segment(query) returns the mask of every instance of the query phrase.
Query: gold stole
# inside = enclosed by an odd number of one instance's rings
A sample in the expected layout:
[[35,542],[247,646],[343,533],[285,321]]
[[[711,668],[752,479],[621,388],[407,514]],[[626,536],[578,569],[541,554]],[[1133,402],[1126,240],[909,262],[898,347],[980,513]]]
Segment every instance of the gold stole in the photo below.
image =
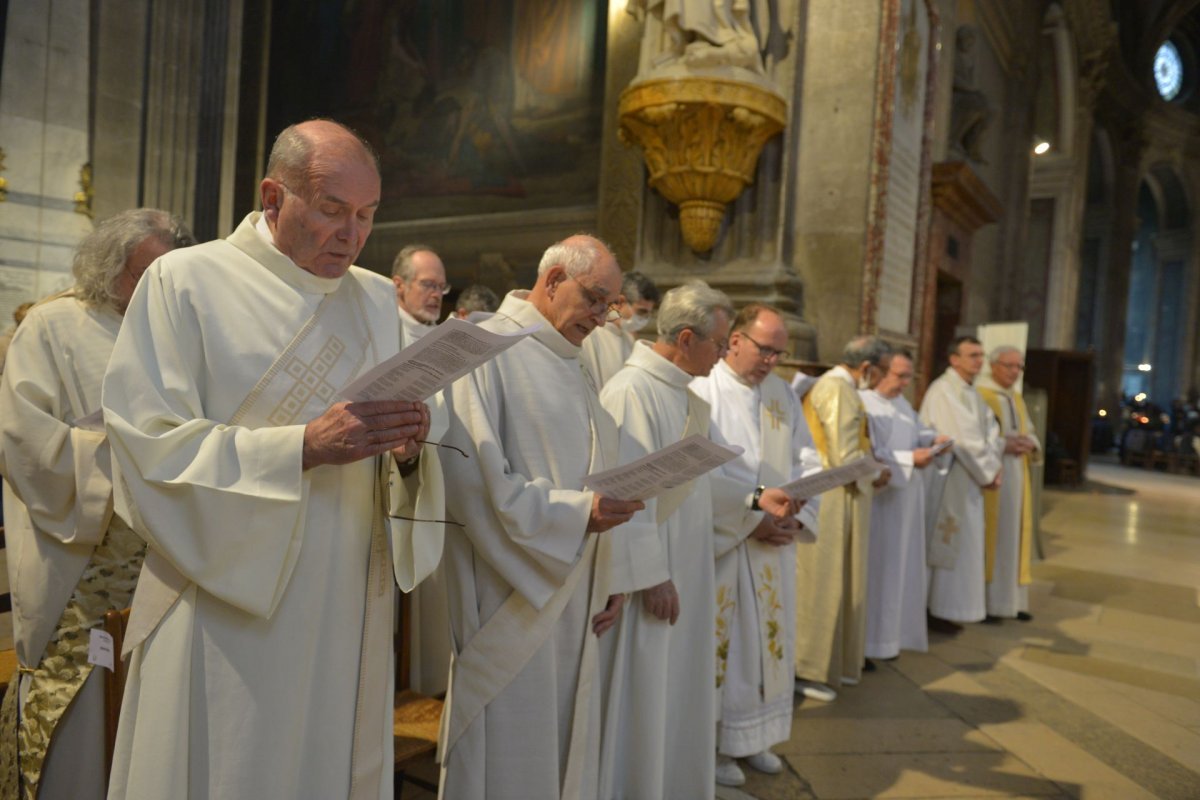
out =
[[[16,738],[16,754],[5,754],[4,763],[6,771],[19,762],[22,798],[35,798],[38,794],[42,768],[60,721],[94,668],[88,660],[90,631],[101,626],[105,611],[124,608],[132,595],[145,550],[145,544],[121,518],[113,516],[102,541],[95,548],[67,605],[38,663],[33,668],[19,667],[18,678],[9,686],[9,694],[17,695],[22,689],[21,674],[30,674]],[[13,779],[5,775],[6,785]],[[15,722],[15,702],[12,709]]]
[[[334,400],[335,391],[358,375],[366,363],[375,364],[381,359],[366,322],[368,317],[361,286],[348,276],[333,293],[325,295],[315,311],[255,385],[227,423],[253,429],[298,424],[318,417]],[[365,697],[365,686],[386,685],[392,622],[391,571],[386,564],[389,546],[383,524],[390,466],[386,456],[379,457],[368,568],[352,759],[350,798],[377,797],[378,778],[385,766],[379,746],[379,732],[385,729],[384,713],[390,708],[389,697]],[[192,582],[151,546],[147,553],[134,598],[122,658],[146,641]],[[324,380],[312,385],[312,375],[320,374]]]
[[[588,739],[591,691],[595,677],[598,642],[590,627],[591,618],[606,607],[609,590],[610,536],[585,532],[585,548],[563,584],[538,611],[515,589],[458,653],[451,653],[450,681],[440,725],[437,760],[445,767],[450,753],[472,722],[518,675],[553,632],[560,617],[584,577],[592,573],[593,578],[578,681],[574,697],[567,763],[561,790],[563,800],[581,797],[584,767],[589,751]],[[617,432],[600,403],[589,371],[580,363],[591,424],[592,446],[589,473],[616,466]]]
[[[802,402],[802,409],[816,448],[826,469],[835,466],[832,462],[828,440],[816,409],[812,401],[812,390],[804,395]],[[860,420],[859,439],[859,447],[864,455],[870,455],[872,451],[869,430],[868,419],[864,409]]]
[[[780,562],[780,548],[748,538],[746,542],[758,613],[760,653],[763,699],[768,700],[792,689],[793,666],[785,660],[784,642],[786,634]],[[790,479],[793,459],[791,427],[783,412],[789,407],[790,398],[786,395],[792,390],[781,380],[774,380],[769,376],[760,386],[760,458],[758,481],[761,486],[779,487]]]
[[[1022,502],[1018,581],[1022,586],[1032,583],[1031,562],[1033,533],[1032,490],[1030,463],[1030,454],[1023,454],[1022,459]],[[1000,489],[984,490],[985,516],[985,579],[990,582],[993,577],[999,519]],[[1020,393],[1012,392],[1010,396],[1015,414],[1018,434],[1025,435],[1029,428],[1027,407]],[[989,387],[978,387],[979,393],[996,416],[997,420],[1003,420],[1001,393]]]

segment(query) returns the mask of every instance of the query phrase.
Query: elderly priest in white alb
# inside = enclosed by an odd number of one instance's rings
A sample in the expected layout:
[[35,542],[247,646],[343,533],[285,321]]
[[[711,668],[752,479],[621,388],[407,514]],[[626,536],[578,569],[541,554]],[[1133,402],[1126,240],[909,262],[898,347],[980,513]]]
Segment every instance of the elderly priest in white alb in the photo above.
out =
[[1031,570],[1034,532],[1031,465],[1042,461],[1042,448],[1030,419],[1022,393],[1015,386],[1024,368],[1024,355],[1017,347],[1000,345],[989,354],[990,374],[979,379],[979,392],[997,418],[1003,439],[1003,479],[1001,487],[984,493],[985,525],[985,568],[988,622],[998,622],[1003,618],[1015,618],[1022,621],[1030,621],[1028,588],[1032,580]]
[[[720,723],[718,730],[716,780],[725,785],[740,785],[746,778],[734,758],[742,758],[754,769],[771,774],[782,771],[782,762],[769,748],[790,738],[793,707],[793,674],[796,547],[812,547],[812,532],[816,530],[818,503],[815,499],[803,504],[798,519],[787,519],[782,525],[767,517],[756,527],[731,528],[718,518],[716,574],[717,678],[721,691]],[[748,486],[777,486],[820,469],[819,455],[814,448],[798,397],[771,369],[788,347],[788,332],[780,311],[766,305],[752,304],[743,308],[735,318],[728,353],[707,378],[696,378],[691,387],[710,404],[713,438],[743,447],[744,454],[719,468],[725,478]]]
[[654,543],[648,534],[624,547],[625,537],[609,529],[628,521],[644,504],[604,498],[581,487],[587,474],[617,466],[617,430],[579,360],[579,344],[596,326],[604,324],[619,293],[621,272],[609,249],[591,236],[575,236],[550,247],[542,257],[534,289],[509,293],[496,314],[479,327],[510,332],[540,324],[540,329],[452,386],[452,419],[447,441],[470,455],[445,461],[449,512],[463,527],[448,531],[445,568],[454,645],[449,702],[443,718],[441,794],[446,799],[595,797],[597,784],[601,682],[596,676],[598,635],[615,623],[625,591],[652,584],[631,585],[632,569],[653,559],[632,545]]
[[337,403],[337,390],[399,349],[399,323],[388,281],[352,265],[370,230],[381,189],[376,159],[359,137],[332,121],[310,121],[286,129],[276,140],[261,187],[263,214],[251,214],[229,238],[170,253],[152,264],[131,302],[105,378],[102,403],[114,460],[115,508],[149,544],[125,640],[133,649],[108,796],[113,799],[336,797],[378,800],[392,797],[393,611],[395,584],[410,590],[440,558],[443,524],[444,512],[438,456],[420,444],[445,428],[436,407],[407,402]]
[[[7,551],[13,608],[15,646],[21,669],[20,680],[10,683],[5,708],[1,786],[22,786],[26,796],[54,800],[87,800],[105,796],[105,771],[103,674],[89,660],[89,640],[107,612],[128,606],[145,552],[145,544],[112,510],[111,460],[105,434],[87,419],[99,410],[103,375],[136,282],[154,259],[173,248],[195,244],[182,221],[154,208],[122,212],[100,223],[80,244],[74,259],[75,286],[34,306],[11,342],[0,397],[0,472],[6,479],[4,495]],[[8,771],[19,766],[20,776]]]
[[[751,531],[761,516],[749,507],[755,483],[738,483],[713,472],[648,501],[636,518],[656,530],[659,550],[654,568],[654,586],[634,594],[620,621],[613,651],[603,739],[600,798],[701,798],[713,796],[716,707],[715,660],[702,658],[713,649],[714,570],[713,513],[729,517],[725,526]],[[625,367],[605,385],[600,398],[620,427],[620,461],[625,464],[696,434],[708,436],[709,406],[687,388],[693,377],[707,375],[726,348],[733,309],[726,295],[696,280],[666,293],[658,318],[659,336],[655,344],[638,343]],[[791,500],[776,488],[766,502],[775,500],[782,515],[791,512]]]
[[927,525],[927,559],[930,566],[928,605],[931,629],[947,633],[957,632],[962,623],[982,621],[986,616],[984,562],[984,509],[982,490],[999,487],[1002,481],[1001,457],[1003,445],[996,419],[973,384],[983,365],[983,350],[977,338],[966,336],[954,340],[949,349],[950,365],[942,375],[932,382],[923,399],[920,414],[921,421],[953,439],[954,461],[942,488],[939,506],[926,511],[933,516],[931,525]]
[[[913,361],[905,350],[885,355],[879,366],[884,373],[872,389],[859,391],[867,412],[874,457],[890,469],[889,483],[875,491],[871,515],[867,586],[867,612],[865,653],[868,658],[890,659],[896,657],[901,649],[927,651],[926,596],[927,574],[925,536],[925,483],[922,472],[935,461],[930,448],[948,438],[922,424],[903,393],[913,378]],[[949,463],[948,453],[940,458]]]

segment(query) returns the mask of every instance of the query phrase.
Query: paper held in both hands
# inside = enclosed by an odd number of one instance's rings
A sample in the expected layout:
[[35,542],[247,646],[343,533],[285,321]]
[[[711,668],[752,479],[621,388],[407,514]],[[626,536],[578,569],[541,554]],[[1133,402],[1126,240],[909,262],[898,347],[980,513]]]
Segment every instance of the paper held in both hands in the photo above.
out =
[[865,456],[842,466],[825,470],[792,481],[779,487],[796,500],[806,500],[822,493],[855,481],[884,469],[885,465],[877,461],[872,456]]
[[692,480],[741,455],[743,448],[718,445],[700,434],[695,434],[676,443],[623,466],[591,474],[584,478],[583,486],[602,496],[627,501],[651,499]]
[[342,389],[338,397],[355,402],[382,400],[422,402],[539,329],[540,324],[509,333],[491,331],[452,316],[414,343],[378,365]]

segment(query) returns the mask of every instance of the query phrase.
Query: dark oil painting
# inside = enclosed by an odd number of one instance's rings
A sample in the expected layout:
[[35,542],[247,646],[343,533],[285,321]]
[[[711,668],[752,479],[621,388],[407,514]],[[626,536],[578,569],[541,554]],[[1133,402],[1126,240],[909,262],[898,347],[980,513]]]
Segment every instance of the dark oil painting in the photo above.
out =
[[335,118],[355,128],[379,149],[383,171],[383,202],[377,220],[388,221],[550,208],[594,203],[597,194],[607,3],[582,0],[295,0],[274,5],[269,53],[268,130],[274,132],[291,123],[316,116]]

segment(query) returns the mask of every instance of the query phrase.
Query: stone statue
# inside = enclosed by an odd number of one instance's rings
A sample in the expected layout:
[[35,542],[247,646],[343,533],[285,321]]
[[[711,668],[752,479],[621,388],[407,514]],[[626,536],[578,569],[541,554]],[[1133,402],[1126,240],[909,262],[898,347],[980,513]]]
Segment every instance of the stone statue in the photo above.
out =
[[788,11],[795,0],[630,0],[628,11],[645,20],[646,27],[640,58],[639,75],[679,66],[692,70],[731,67],[741,68],[760,75],[765,75],[764,53],[778,50],[778,26],[781,20],[791,20]]
[[976,87],[974,74],[975,62],[975,48],[977,33],[972,26],[962,26],[957,31],[949,145],[951,150],[965,158],[978,163],[986,163],[982,155],[983,138],[992,118],[992,112],[986,95]]

